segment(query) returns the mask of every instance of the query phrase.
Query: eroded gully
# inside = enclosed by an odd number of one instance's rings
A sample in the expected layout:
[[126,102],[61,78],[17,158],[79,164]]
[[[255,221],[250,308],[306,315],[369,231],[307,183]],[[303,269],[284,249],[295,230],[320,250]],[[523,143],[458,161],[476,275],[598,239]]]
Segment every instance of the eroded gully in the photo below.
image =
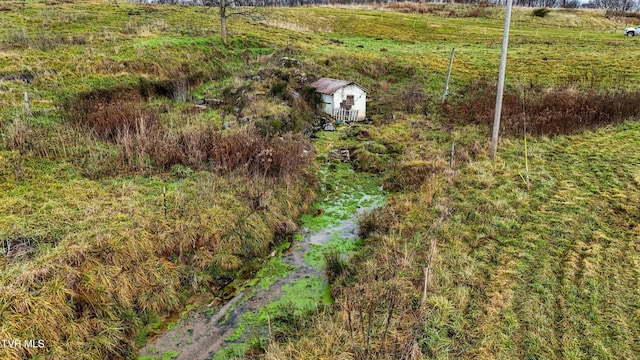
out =
[[337,251],[348,256],[357,246],[357,226],[354,219],[366,209],[382,204],[384,197],[375,178],[362,174],[357,174],[345,166],[321,172],[323,183],[322,199],[316,201],[315,206],[322,214],[315,216],[305,216],[301,217],[305,231],[296,237],[289,249],[273,257],[259,273],[252,286],[242,291],[212,314],[206,310],[184,317],[170,330],[165,332],[141,349],[139,359],[165,358],[186,359],[225,359],[240,356],[248,349],[250,341],[268,341],[269,320],[285,307],[294,312],[302,312],[316,308],[319,303],[332,301],[328,296],[326,279],[323,273],[323,252]]

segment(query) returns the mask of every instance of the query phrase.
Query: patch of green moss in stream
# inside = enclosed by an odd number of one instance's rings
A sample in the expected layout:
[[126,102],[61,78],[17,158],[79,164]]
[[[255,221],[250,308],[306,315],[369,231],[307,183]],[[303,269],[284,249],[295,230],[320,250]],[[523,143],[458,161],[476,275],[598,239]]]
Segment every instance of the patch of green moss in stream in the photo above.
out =
[[263,268],[258,271],[255,278],[248,282],[248,286],[253,287],[257,285],[263,289],[268,290],[270,286],[274,284],[278,279],[286,277],[290,272],[296,269],[296,267],[291,265],[285,264],[282,261],[282,254],[280,251],[276,256],[272,257]]
[[324,266],[324,254],[330,252],[337,252],[341,254],[352,254],[361,244],[361,239],[357,238],[342,238],[338,232],[331,235],[330,240],[324,245],[319,245],[311,244],[312,249],[303,255],[305,262],[319,270],[321,270]]
[[319,172],[323,185],[316,202],[313,206],[314,211],[301,217],[301,221],[312,233],[335,226],[348,219],[360,208],[369,207],[380,203],[384,200],[384,196],[379,186],[379,181],[374,175],[356,172],[347,164],[329,164]]
[[247,333],[249,327],[261,334],[270,323],[287,316],[291,314],[294,316],[304,316],[315,311],[318,302],[329,303],[333,301],[327,291],[328,287],[323,276],[318,275],[304,278],[289,284],[284,285],[282,289],[283,294],[279,299],[264,306],[255,312],[249,312],[242,315],[240,320],[240,324],[229,337],[224,340],[231,342],[241,339],[244,334],[250,335],[252,332]]

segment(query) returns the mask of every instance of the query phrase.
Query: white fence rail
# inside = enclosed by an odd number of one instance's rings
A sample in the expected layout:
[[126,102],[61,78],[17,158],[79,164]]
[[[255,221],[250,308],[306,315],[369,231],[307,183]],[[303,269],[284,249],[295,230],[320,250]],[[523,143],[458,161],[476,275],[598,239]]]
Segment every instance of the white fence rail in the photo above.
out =
[[351,110],[343,108],[339,108],[334,110],[334,113],[333,117],[339,122],[353,122],[358,120],[358,110],[356,109],[351,109]]

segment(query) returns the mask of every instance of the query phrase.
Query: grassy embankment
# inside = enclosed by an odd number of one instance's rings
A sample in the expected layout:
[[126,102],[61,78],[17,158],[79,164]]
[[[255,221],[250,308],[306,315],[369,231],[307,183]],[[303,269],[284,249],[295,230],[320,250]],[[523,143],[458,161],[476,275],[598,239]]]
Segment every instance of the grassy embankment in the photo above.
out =
[[[260,21],[231,20],[232,42],[225,48],[217,39],[215,13],[194,8],[79,2],[11,4],[2,19],[2,75],[28,72],[37,75],[33,83],[2,81],[2,202],[0,239],[5,241],[2,278],[3,338],[44,338],[47,348],[6,352],[8,357],[37,356],[104,358],[129,355],[136,335],[142,343],[152,323],[184,305],[188,294],[202,291],[204,300],[224,296],[219,287],[251,271],[235,272],[241,266],[257,268],[252,258],[265,252],[275,226],[286,232],[310,196],[309,181],[293,175],[287,181],[266,175],[264,164],[251,171],[219,163],[212,173],[208,160],[220,159],[219,150],[187,142],[205,154],[192,159],[184,147],[171,158],[155,157],[149,143],[167,146],[237,117],[253,116],[260,120],[262,132],[302,128],[307,115],[286,108],[296,102],[281,90],[297,85],[295,76],[272,79],[264,86],[237,76],[276,66],[279,53],[297,57],[308,74],[350,78],[373,90],[369,110],[376,126],[348,131],[343,145],[355,151],[355,168],[381,173],[387,188],[396,192],[386,209],[375,213],[362,231],[367,237],[353,277],[338,276],[333,284],[335,311],[322,313],[313,327],[269,348],[267,357],[407,356],[572,357],[635,357],[638,353],[638,222],[638,163],[631,150],[639,139],[635,122],[583,135],[530,139],[530,186],[525,186],[520,136],[503,141],[498,161],[487,160],[487,128],[442,117],[436,110],[451,48],[458,50],[451,84],[453,103],[469,84],[494,75],[500,51],[501,9],[425,5],[424,14],[395,12],[405,10],[349,8],[268,9]],[[545,19],[531,18],[528,8],[514,12],[508,78],[510,92],[520,95],[530,86],[633,90],[638,82],[637,45],[617,32],[621,26],[597,12],[552,11]],[[157,94],[148,102],[126,102],[126,92],[114,101],[99,96],[79,118],[64,113],[78,93],[114,87],[150,89]],[[119,133],[117,127],[87,129],[86,119],[124,119],[100,114],[104,107],[145,120],[126,123],[132,131]],[[202,96],[224,98],[227,102],[219,110],[196,111],[180,102],[193,91]],[[31,92],[32,116],[21,117],[22,91]],[[455,171],[447,171],[449,141],[456,140]],[[431,285],[423,304],[424,267],[430,267]],[[163,214],[162,187],[167,187],[168,215]],[[10,254],[8,242],[26,251]],[[141,124],[155,124],[148,133]],[[273,97],[260,99],[260,90]]]
[[[0,66],[4,80],[0,82],[0,177],[1,319],[0,338],[44,341],[44,348],[3,347],[1,358],[131,358],[149,334],[156,332],[164,319],[190,302],[215,306],[234,294],[261,266],[272,245],[297,228],[293,221],[310,205],[317,182],[309,167],[312,154],[302,136],[270,137],[244,126],[220,131],[222,123],[237,119],[232,100],[236,73],[278,66],[271,55],[276,47],[245,37],[223,47],[211,25],[216,16],[199,8],[141,6],[124,3],[117,7],[110,1],[2,3]],[[270,96],[245,108],[261,113],[277,112],[289,114],[290,108],[280,99]],[[196,96],[223,98],[219,109],[196,108],[186,101]],[[23,112],[23,91],[30,95],[30,113]]]
[[[361,220],[365,245],[353,265],[356,276],[338,276],[331,287],[337,303],[333,309],[316,316],[315,325],[269,347],[265,358],[472,358],[637,358],[640,323],[639,299],[640,224],[637,214],[640,205],[639,160],[634,149],[639,145],[637,73],[628,62],[638,48],[613,29],[622,27],[596,12],[554,11],[545,19],[532,18],[528,9],[516,10],[508,67],[508,93],[504,135],[497,160],[488,159],[490,111],[495,96],[477,81],[496,72],[499,54],[500,10],[489,8],[487,17],[466,19],[441,18],[433,15],[396,15],[374,11],[362,13],[351,9],[320,9],[315,12],[336,19],[340,10],[351,14],[346,19],[333,21],[334,26],[327,36],[334,45],[326,45],[327,66],[347,55],[382,66],[372,73],[359,69],[365,83],[376,90],[373,105],[389,111],[374,118],[384,126],[351,131],[346,147],[359,148],[402,143],[400,162],[387,162],[374,152],[355,159],[356,166],[366,159],[364,168],[382,173],[386,188],[396,190],[386,207]],[[388,101],[383,92],[438,98],[437,92],[423,95],[420,90],[440,91],[450,47],[458,49],[453,75],[455,79],[453,105],[440,112],[431,107],[423,109],[407,96]],[[534,135],[528,138],[528,174],[525,169],[523,118]],[[453,169],[448,169],[450,141],[457,141]],[[401,46],[376,38],[404,40]],[[426,268],[429,275],[427,293],[423,299]],[[415,73],[401,78],[403,66]]]

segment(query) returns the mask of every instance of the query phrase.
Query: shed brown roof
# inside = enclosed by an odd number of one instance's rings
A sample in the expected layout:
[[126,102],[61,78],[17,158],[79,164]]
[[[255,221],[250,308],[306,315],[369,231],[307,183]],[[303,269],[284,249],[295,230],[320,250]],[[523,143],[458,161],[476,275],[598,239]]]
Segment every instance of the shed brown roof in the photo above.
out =
[[335,79],[331,78],[322,78],[309,85],[315,88],[317,92],[330,95],[334,93],[341,88],[352,84],[357,86],[363,90],[363,91],[368,92],[368,90],[353,82],[342,80]]

